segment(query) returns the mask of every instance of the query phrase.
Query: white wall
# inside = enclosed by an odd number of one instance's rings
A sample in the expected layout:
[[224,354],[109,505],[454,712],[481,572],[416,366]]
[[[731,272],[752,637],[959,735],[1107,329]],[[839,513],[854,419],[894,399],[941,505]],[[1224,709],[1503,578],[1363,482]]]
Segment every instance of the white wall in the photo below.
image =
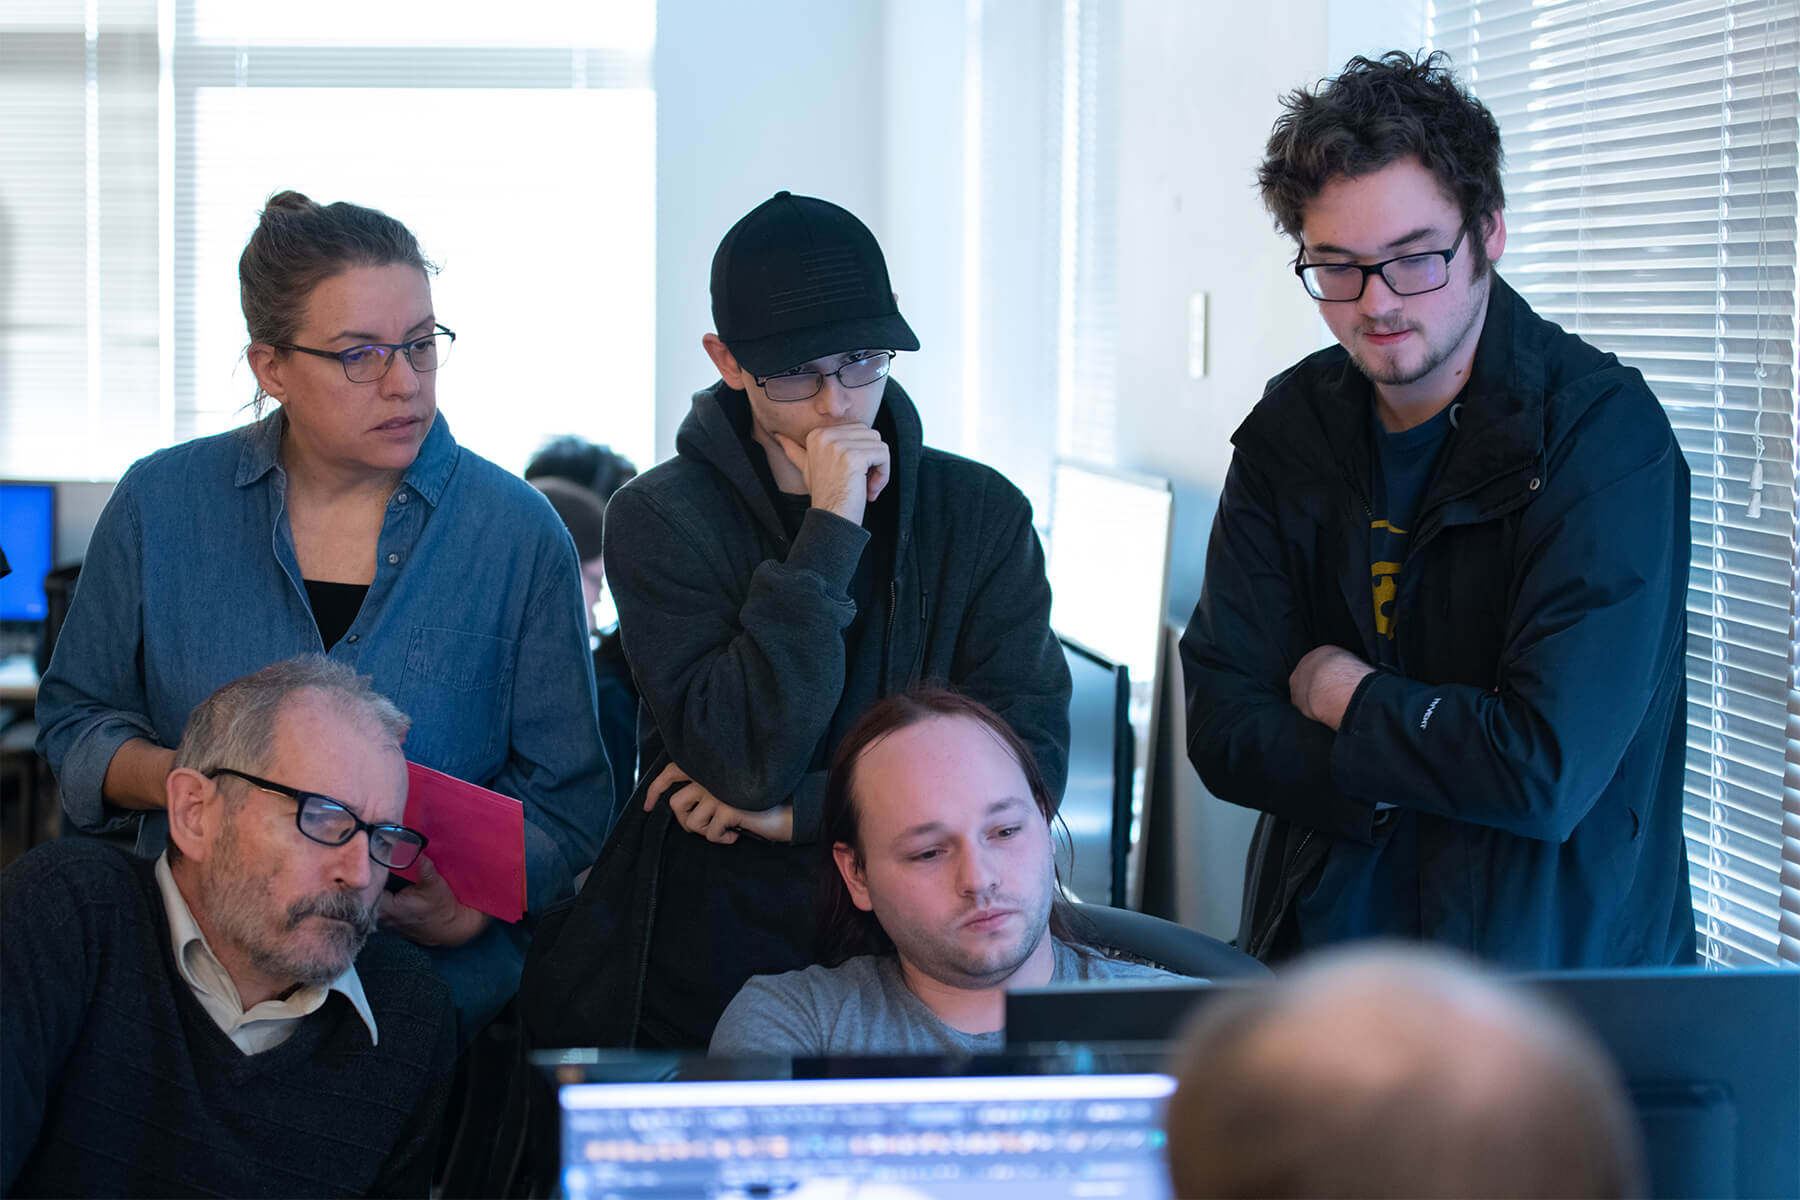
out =
[[[1173,633],[1184,626],[1200,590],[1208,529],[1230,457],[1229,436],[1260,395],[1266,378],[1320,345],[1317,314],[1287,267],[1293,249],[1273,228],[1255,190],[1254,173],[1283,91],[1317,80],[1327,65],[1327,0],[1294,0],[1259,6],[1197,5],[1171,1],[1127,5],[1122,33],[1119,230],[1118,465],[1171,478],[1176,496],[1168,611]],[[1255,814],[1207,797],[1180,746],[1174,756],[1173,794],[1154,797],[1152,803],[1174,803],[1176,911],[1184,922],[1225,938],[1236,932],[1244,848]],[[1207,363],[1203,378],[1189,377],[1189,298],[1198,291],[1207,297]],[[1169,713],[1162,728],[1180,731],[1179,713]]]
[[897,362],[894,372],[918,407],[929,443],[961,454],[973,452],[965,433],[961,367],[965,360],[963,270],[966,249],[963,218],[965,167],[964,115],[970,98],[965,48],[968,0],[896,0],[883,4],[884,87],[881,111],[883,159],[881,239],[902,312],[921,342],[920,351]]

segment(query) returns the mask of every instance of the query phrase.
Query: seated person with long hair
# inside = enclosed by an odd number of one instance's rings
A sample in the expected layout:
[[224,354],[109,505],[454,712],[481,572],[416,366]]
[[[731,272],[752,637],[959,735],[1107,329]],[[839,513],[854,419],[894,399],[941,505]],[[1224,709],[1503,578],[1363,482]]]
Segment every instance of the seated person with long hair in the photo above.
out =
[[1030,751],[1000,716],[975,700],[949,690],[920,688],[882,698],[861,717],[840,743],[827,780],[820,840],[832,862],[821,874],[818,966],[750,979],[729,1005],[713,1033],[711,1053],[788,1055],[965,1053],[1001,1049],[1006,989],[1093,980],[1168,978],[1160,969],[1109,957],[1079,941],[1076,916],[1059,894],[1050,825],[1053,803]]

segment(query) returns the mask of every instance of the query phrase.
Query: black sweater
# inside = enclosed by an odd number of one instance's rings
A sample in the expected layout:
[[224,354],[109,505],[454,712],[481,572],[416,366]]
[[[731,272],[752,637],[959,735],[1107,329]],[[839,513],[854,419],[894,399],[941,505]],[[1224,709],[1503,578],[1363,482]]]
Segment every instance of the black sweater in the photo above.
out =
[[378,1048],[348,1000],[334,991],[285,1043],[255,1056],[243,1055],[203,1009],[177,970],[153,864],[94,841],[66,840],[39,847],[0,875],[0,1190],[9,1195],[169,1195],[294,1196],[427,1194],[453,1058],[453,1022],[447,989],[418,949],[380,934],[372,935],[356,964],[380,1034]]

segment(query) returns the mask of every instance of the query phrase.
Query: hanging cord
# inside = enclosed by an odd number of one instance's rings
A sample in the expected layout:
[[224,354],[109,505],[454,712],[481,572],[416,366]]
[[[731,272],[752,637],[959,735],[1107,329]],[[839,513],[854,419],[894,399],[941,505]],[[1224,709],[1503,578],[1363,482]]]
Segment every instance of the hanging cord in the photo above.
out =
[[1755,457],[1750,478],[1746,516],[1753,520],[1760,518],[1763,498],[1765,440],[1763,435],[1768,367],[1764,361],[1766,320],[1769,300],[1768,221],[1769,126],[1776,19],[1764,19],[1759,110],[1759,209],[1756,281],[1754,371],[1757,405],[1753,428]]

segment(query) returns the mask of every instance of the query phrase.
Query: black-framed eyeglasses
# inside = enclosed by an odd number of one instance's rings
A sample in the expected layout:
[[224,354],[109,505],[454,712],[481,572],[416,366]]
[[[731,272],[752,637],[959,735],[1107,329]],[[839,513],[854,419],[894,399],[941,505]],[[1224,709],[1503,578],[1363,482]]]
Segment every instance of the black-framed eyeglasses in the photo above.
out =
[[863,351],[834,371],[820,372],[809,367],[799,368],[755,380],[770,399],[781,402],[802,401],[814,396],[823,388],[825,377],[835,377],[845,389],[856,389],[870,385],[888,375],[895,351]]
[[277,348],[337,360],[343,368],[348,379],[357,383],[377,382],[392,368],[396,352],[404,353],[414,372],[427,373],[437,370],[449,356],[457,334],[439,323],[434,333],[400,344],[372,343],[338,351],[321,350],[290,343],[270,343]]
[[1467,233],[1465,226],[1449,249],[1414,253],[1367,265],[1348,263],[1304,263],[1297,260],[1294,269],[1313,299],[1328,302],[1352,302],[1361,298],[1370,275],[1379,274],[1388,288],[1397,296],[1410,296],[1428,293],[1445,287],[1449,281],[1449,266]]
[[400,824],[365,822],[338,801],[327,795],[296,789],[230,768],[218,767],[205,772],[206,778],[215,779],[220,775],[234,776],[264,791],[286,797],[297,802],[295,822],[300,833],[314,842],[331,847],[344,845],[360,832],[368,833],[368,854],[378,865],[402,871],[415,863],[428,843],[426,835]]

